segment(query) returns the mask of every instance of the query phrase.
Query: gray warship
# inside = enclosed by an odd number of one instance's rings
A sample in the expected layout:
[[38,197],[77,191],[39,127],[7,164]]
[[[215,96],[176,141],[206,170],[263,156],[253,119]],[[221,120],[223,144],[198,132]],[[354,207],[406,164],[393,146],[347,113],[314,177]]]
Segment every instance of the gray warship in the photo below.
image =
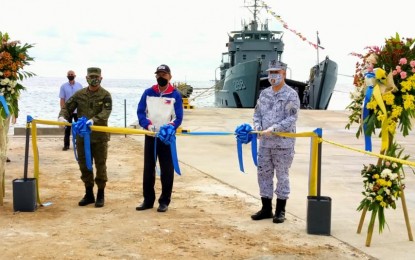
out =
[[[267,78],[267,74],[266,70],[270,60],[274,60],[283,61],[282,56],[284,49],[284,44],[282,40],[283,31],[273,31],[269,30],[267,21],[261,24],[259,20],[259,13],[260,7],[255,0],[252,6],[245,6],[253,14],[253,18],[248,24],[244,23],[242,29],[238,31],[233,31],[229,33],[229,39],[226,45],[228,51],[222,54],[222,59],[219,68],[219,78],[215,75],[215,107],[240,108],[254,108],[260,93],[264,89],[270,86]],[[338,68],[337,63],[331,60],[326,56],[324,60],[314,65],[310,70],[310,75],[308,80],[304,82],[286,78],[286,83],[298,92],[302,109],[309,109],[324,110],[328,107],[337,79],[337,74]]]

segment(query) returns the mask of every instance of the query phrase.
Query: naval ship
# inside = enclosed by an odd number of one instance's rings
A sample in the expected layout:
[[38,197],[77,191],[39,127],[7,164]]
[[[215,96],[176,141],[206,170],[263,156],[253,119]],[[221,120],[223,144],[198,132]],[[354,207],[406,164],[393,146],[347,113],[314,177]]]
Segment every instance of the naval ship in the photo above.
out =
[[[229,33],[229,39],[226,45],[228,51],[222,54],[222,59],[219,68],[219,77],[215,74],[215,106],[219,107],[236,108],[254,108],[261,91],[270,86],[267,76],[267,72],[269,61],[274,60],[282,61],[282,56],[284,49],[284,44],[282,40],[283,31],[273,31],[269,30],[267,21],[261,23],[259,20],[259,13],[260,7],[255,0],[252,6],[244,6],[253,14],[253,18],[248,24],[244,23],[242,29],[238,31],[233,31]],[[338,68],[337,63],[331,60],[327,56],[323,61],[319,62],[310,69],[310,75],[307,81],[298,81],[286,78],[285,83],[295,89],[299,95],[302,109],[309,109],[324,110],[328,107],[337,79],[337,72]]]

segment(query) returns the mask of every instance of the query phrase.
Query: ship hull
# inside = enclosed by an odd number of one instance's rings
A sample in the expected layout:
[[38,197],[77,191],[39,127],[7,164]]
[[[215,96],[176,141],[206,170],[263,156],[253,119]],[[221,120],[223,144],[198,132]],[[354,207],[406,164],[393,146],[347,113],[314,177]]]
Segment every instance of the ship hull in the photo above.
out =
[[337,77],[338,69],[337,63],[331,60],[328,57],[318,65],[314,66],[311,71],[309,82],[308,95],[308,104],[307,108],[311,109],[326,110],[328,106],[337,81]]
[[217,107],[242,108],[252,108],[254,107],[259,96],[259,82],[261,65],[259,61],[250,61],[248,62],[240,63],[230,68],[226,71],[224,79],[217,82],[215,90],[215,103]]

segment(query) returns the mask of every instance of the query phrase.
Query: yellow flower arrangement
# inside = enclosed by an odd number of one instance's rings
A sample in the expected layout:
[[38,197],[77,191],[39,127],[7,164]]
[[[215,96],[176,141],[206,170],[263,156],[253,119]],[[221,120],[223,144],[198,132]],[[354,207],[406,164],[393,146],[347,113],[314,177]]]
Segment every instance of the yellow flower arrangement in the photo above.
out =
[[[360,174],[363,178],[363,183],[364,189],[362,193],[364,197],[357,209],[359,211],[360,211],[366,208],[374,214],[378,216],[379,224],[379,234],[383,231],[386,221],[384,209],[389,208],[396,209],[396,202],[401,196],[402,192],[405,187],[404,183],[405,175],[403,171],[402,164],[385,160],[379,165],[369,164],[367,167],[365,164]],[[404,150],[397,144],[395,142],[388,150],[388,156],[399,158]],[[405,160],[409,158],[408,154],[401,159]]]
[[[346,108],[352,112],[349,118],[349,123],[345,126],[348,130],[353,123],[358,123],[359,127],[356,136],[358,137],[363,133],[369,136],[375,133],[375,129],[381,127],[382,123],[385,123],[386,129],[393,135],[395,130],[394,126],[400,127],[400,130],[405,137],[412,128],[411,119],[415,117],[415,47],[414,49],[415,40],[411,38],[400,38],[399,33],[395,36],[385,40],[385,45],[382,47],[375,46],[365,47],[368,51],[365,55],[354,53],[350,53],[362,60],[356,64],[356,71],[354,79],[355,90],[351,95],[352,102]],[[368,88],[375,86],[379,85],[381,99],[377,99],[374,95],[368,96]],[[367,108],[367,116],[363,113]],[[368,77],[372,74],[372,78]]]
[[[347,108],[351,113],[345,129],[350,129],[351,124],[358,123],[359,127],[356,134],[357,139],[363,133],[365,137],[366,150],[371,151],[371,138],[376,129],[380,128],[379,136],[383,139],[380,153],[393,158],[400,158],[404,149],[394,141],[397,127],[401,131],[404,137],[408,135],[412,128],[411,119],[415,117],[415,107],[414,103],[415,97],[415,40],[411,38],[401,38],[397,32],[395,36],[385,39],[385,43],[382,47],[374,46],[365,47],[369,51],[364,55],[356,53],[350,53],[362,60],[356,64],[355,76],[353,84],[357,87],[351,95],[352,101]],[[370,239],[376,217],[377,215],[379,222],[379,232],[382,232],[386,223],[384,209],[389,208],[396,209],[396,201],[400,198],[404,199],[403,191],[404,187],[403,181],[404,175],[401,163],[396,163],[383,159],[378,159],[377,164],[364,165],[361,174],[363,178],[364,191],[362,193],[364,197],[357,209],[365,214],[366,210],[372,211],[367,244],[370,244]],[[406,161],[410,155],[406,155],[401,158]]]
[[34,46],[31,44],[25,44],[21,45],[19,41],[10,41],[9,34],[0,32],[0,109],[0,119],[5,119],[7,116],[7,112],[18,117],[18,101],[21,91],[25,89],[18,81],[35,75],[34,73],[23,71],[24,66],[28,65],[34,59],[28,55],[28,50]]

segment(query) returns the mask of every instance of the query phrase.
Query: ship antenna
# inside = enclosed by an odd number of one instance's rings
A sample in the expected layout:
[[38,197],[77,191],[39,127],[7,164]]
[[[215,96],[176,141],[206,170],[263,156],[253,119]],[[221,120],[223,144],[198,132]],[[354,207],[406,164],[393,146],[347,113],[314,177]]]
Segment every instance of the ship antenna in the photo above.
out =
[[[249,1],[249,4],[247,4],[247,1],[245,1],[245,6],[253,15],[253,19],[254,17],[253,21],[257,22],[257,17],[259,12],[259,8],[260,6],[258,5],[257,0],[255,0],[253,5],[248,5],[251,3],[253,3]],[[250,9],[250,7],[253,7],[253,10]]]

